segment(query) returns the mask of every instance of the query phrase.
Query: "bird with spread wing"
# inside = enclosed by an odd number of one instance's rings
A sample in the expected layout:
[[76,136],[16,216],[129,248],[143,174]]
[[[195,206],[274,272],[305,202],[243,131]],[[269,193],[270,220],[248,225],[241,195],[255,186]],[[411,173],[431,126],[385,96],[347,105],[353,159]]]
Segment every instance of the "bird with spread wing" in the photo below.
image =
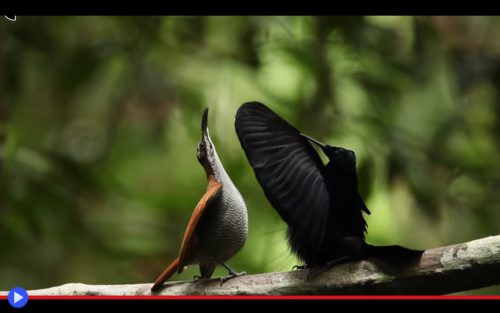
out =
[[[390,260],[405,261],[417,259],[423,251],[409,249],[399,246],[374,246],[366,243],[365,236],[367,225],[362,213],[371,214],[358,191],[358,179],[356,169],[356,157],[354,152],[345,148],[326,145],[304,134],[263,104],[258,102],[247,102],[240,107],[236,115],[235,126],[238,137],[257,179],[270,203],[288,225],[288,240],[291,250],[305,263],[304,267],[329,266],[353,260],[358,260],[370,257],[377,257]],[[330,161],[325,165],[311,143],[317,145]]]

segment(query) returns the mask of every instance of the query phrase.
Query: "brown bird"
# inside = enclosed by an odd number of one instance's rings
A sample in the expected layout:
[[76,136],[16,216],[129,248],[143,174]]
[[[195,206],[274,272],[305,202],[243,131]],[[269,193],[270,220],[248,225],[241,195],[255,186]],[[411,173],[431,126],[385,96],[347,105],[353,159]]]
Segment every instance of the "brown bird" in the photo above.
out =
[[231,278],[245,274],[245,272],[237,273],[224,263],[244,247],[248,231],[248,218],[246,205],[240,193],[226,172],[218,156],[210,137],[207,125],[208,109],[204,110],[201,129],[202,134],[201,139],[197,147],[197,159],[205,170],[208,182],[207,190],[198,203],[193,212],[186,229],[178,258],[171,263],[156,280],[151,290],[154,291],[160,288],[164,282],[170,278],[173,274],[182,272],[185,266],[199,263],[201,275],[194,278],[209,279],[212,275],[218,263],[223,266],[229,271],[229,275],[221,278],[221,284]]

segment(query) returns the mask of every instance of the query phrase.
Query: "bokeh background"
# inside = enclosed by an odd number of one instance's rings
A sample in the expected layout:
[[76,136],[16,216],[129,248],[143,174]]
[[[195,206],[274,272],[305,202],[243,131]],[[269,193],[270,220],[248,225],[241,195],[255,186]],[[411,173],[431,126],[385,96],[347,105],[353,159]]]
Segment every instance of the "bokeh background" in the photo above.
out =
[[[205,174],[196,159],[196,145],[200,137],[200,124],[203,108],[210,107],[209,128],[223,164],[244,197],[249,210],[250,228],[246,247],[228,263],[236,269],[254,273],[290,270],[298,262],[288,251],[284,234],[286,227],[264,196],[234,132],[234,115],[241,104],[252,99],[263,102],[306,133],[327,143],[356,150],[361,191],[371,211],[367,240],[373,244],[397,244],[424,249],[500,234],[500,19],[496,17],[88,17],[18,17],[16,23],[1,19],[0,25],[0,291],[19,285],[31,290],[65,283],[114,284],[151,282],[177,256],[186,223],[206,186]],[[196,266],[173,278],[179,280],[191,279],[199,270]],[[500,294],[499,286],[467,293]],[[226,275],[224,270],[218,268],[214,276]]]

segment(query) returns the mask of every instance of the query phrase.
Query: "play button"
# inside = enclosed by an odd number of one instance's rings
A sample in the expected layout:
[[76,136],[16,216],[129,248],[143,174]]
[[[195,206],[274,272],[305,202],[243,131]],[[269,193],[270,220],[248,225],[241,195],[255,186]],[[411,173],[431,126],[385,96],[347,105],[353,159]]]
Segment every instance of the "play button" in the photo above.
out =
[[14,304],[18,304],[16,303],[20,301],[21,300],[25,298],[16,292],[14,292]]
[[8,300],[9,304],[15,308],[20,308],[24,307],[27,303],[28,299],[28,296],[27,291],[20,287],[15,287],[10,290],[8,296]]

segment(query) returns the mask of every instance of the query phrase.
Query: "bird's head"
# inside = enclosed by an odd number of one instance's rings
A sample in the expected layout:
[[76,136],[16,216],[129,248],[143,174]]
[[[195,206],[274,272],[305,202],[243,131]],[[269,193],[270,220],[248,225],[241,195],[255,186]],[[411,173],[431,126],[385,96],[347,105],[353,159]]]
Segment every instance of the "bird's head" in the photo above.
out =
[[303,134],[300,135],[305,138],[319,146],[323,151],[328,158],[333,164],[337,164],[344,168],[355,168],[356,164],[356,156],[354,151],[346,149],[341,147],[337,147],[324,144],[315,139]]

